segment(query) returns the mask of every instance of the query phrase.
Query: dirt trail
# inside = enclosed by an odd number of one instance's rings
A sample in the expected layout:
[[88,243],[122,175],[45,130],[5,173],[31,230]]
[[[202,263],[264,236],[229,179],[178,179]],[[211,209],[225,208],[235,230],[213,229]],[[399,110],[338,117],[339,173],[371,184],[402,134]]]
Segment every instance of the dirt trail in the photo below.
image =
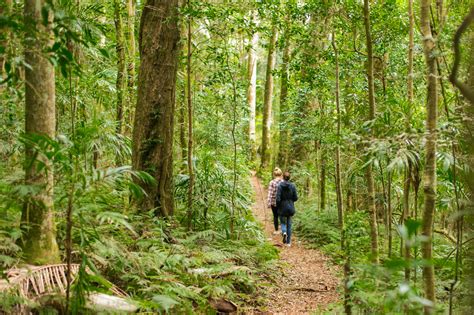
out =
[[269,288],[267,294],[269,301],[264,310],[264,314],[313,314],[320,310],[324,309],[326,305],[338,301],[338,294],[336,290],[339,281],[336,275],[336,271],[334,266],[330,266],[329,259],[319,251],[305,248],[294,232],[292,236],[292,247],[283,246],[281,234],[273,235],[273,220],[272,211],[266,207],[266,200],[267,192],[265,188],[255,176],[252,176],[251,180],[256,196],[255,204],[253,206],[253,211],[254,215],[264,226],[266,237],[280,250],[281,270],[276,270],[277,276],[277,285]]

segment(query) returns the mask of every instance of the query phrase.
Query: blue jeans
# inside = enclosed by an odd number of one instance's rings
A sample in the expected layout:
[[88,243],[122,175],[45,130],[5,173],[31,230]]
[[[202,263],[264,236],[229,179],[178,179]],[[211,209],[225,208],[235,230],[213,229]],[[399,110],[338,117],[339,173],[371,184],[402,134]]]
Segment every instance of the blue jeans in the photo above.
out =
[[291,243],[292,225],[292,221],[291,217],[281,216],[280,217],[281,229],[282,233],[286,233],[287,235],[286,240],[286,244],[290,244]]

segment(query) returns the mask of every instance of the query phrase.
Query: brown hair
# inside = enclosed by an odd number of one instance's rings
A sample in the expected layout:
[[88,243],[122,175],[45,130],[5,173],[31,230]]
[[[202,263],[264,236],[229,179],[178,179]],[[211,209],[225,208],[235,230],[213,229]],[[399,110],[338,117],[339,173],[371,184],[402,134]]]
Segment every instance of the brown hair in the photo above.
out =
[[291,174],[287,171],[285,171],[284,175],[283,173],[283,178],[285,181],[289,181],[291,177]]
[[279,177],[283,175],[281,174],[283,174],[281,169],[277,167],[277,168],[274,169],[273,174],[274,177]]

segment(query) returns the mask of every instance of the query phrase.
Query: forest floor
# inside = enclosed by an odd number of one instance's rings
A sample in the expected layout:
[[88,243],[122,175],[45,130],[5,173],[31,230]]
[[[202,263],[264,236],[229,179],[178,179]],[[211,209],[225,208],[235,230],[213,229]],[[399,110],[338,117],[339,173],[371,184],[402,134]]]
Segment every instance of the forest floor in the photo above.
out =
[[331,264],[328,257],[317,250],[305,248],[304,244],[299,240],[293,231],[291,247],[283,246],[281,234],[273,235],[273,218],[272,211],[266,207],[267,191],[256,176],[252,176],[251,182],[255,192],[255,202],[252,208],[255,218],[262,223],[267,239],[275,246],[279,248],[280,254],[280,269],[276,271],[276,285],[269,286],[265,294],[268,298],[268,302],[264,309],[263,314],[313,314],[325,309],[330,304],[336,302],[339,298],[337,287],[340,282],[336,275],[338,267]]

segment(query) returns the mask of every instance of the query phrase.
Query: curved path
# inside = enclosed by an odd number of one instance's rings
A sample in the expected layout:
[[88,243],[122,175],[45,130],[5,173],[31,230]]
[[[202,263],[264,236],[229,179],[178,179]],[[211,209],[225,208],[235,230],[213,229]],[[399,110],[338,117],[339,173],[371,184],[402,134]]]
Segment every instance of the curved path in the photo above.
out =
[[273,234],[273,220],[272,211],[266,207],[266,190],[256,176],[252,176],[251,181],[255,192],[256,198],[253,208],[254,217],[263,224],[268,240],[280,249],[281,270],[276,270],[276,286],[269,287],[267,293],[268,303],[264,309],[260,310],[259,314],[313,314],[324,309],[329,304],[335,302],[339,299],[337,288],[339,280],[336,276],[335,266],[331,266],[328,258],[319,251],[305,248],[293,232],[292,241],[292,247],[283,246],[281,236]]

